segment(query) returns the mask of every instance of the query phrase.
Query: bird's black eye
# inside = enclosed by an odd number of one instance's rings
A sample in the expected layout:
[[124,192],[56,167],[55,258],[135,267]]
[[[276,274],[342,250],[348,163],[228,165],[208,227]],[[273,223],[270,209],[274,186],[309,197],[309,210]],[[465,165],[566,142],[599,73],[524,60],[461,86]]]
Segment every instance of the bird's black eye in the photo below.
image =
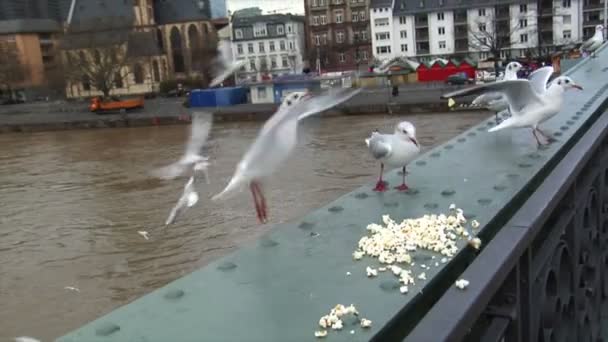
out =
[[297,99],[299,95],[297,93],[296,95],[295,93],[294,98]]
[[512,65],[509,65],[508,68],[508,70],[512,70]]
[[407,129],[406,131],[404,128],[403,133],[407,134]]
[[570,82],[567,78],[565,81],[566,84],[570,83]]
[[561,85],[561,80],[559,80],[557,84],[560,85]]
[[291,101],[287,101],[287,104],[288,106],[291,105]]

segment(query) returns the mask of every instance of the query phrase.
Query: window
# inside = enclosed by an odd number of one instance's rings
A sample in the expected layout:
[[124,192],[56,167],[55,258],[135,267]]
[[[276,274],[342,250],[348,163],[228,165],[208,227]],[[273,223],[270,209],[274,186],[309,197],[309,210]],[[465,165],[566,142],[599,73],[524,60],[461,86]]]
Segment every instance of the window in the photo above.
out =
[[312,19],[312,25],[316,26],[317,25],[319,24],[319,17],[317,16],[313,16]]
[[286,49],[285,42],[284,40],[281,40],[279,44],[280,46],[280,50],[283,51]]
[[241,29],[236,29],[235,32],[235,37],[238,39],[242,39],[243,37],[243,33]]
[[338,58],[340,63],[344,63],[346,60],[345,54],[343,53],[339,53]]
[[284,29],[283,25],[279,25],[278,27],[277,25],[277,33],[280,34],[284,34]]
[[564,30],[563,33],[563,39],[571,39],[571,30]]
[[237,44],[237,53],[239,54],[243,54],[244,50],[243,52],[243,48],[242,44]]
[[479,9],[478,12],[478,16],[485,16],[486,14],[486,10],[482,8],[483,9]]
[[482,32],[486,32],[486,25],[484,24],[479,24],[478,27],[479,31]]
[[520,4],[519,9],[520,7],[520,13],[524,13],[527,12],[527,4]]
[[376,40],[389,40],[390,38],[390,34],[391,33],[387,32],[376,33]]
[[272,56],[270,57],[271,61],[271,68],[273,69],[277,68],[277,64],[276,57]]
[[275,50],[275,45],[274,41],[270,41],[269,44],[269,50],[270,52],[274,52]]
[[257,37],[267,36],[266,29],[266,25],[261,23],[259,24],[255,24],[253,28],[254,28],[254,36]]
[[361,40],[363,41],[367,41],[368,39],[367,35],[367,31],[362,31],[360,32]]
[[[289,44],[289,48],[290,50],[294,50],[294,43],[290,41]],[[324,33],[323,37],[323,41],[324,43],[326,39],[326,35]]]
[[251,72],[252,71],[256,71],[256,64],[254,59],[250,59],[249,64]]
[[445,27],[439,27],[438,30],[438,34],[441,35],[445,35]]
[[265,52],[265,46],[264,42],[259,42],[258,44],[259,48],[259,52],[261,53]]
[[339,43],[343,43],[344,41],[344,32],[341,31],[336,33],[336,42]]
[[439,40],[438,45],[440,49],[445,49],[446,47],[446,41],[440,41]]
[[520,41],[521,43],[525,43],[528,42],[528,35],[526,34],[521,34],[520,37]]
[[282,56],[281,61],[282,59],[282,67],[287,67],[289,66],[288,61],[288,60],[287,56]]
[[439,21],[443,21],[444,19],[444,13],[442,12],[438,12],[437,15],[437,20]]
[[287,31],[288,33],[292,33],[292,26],[291,25],[287,25]]
[[253,43],[248,43],[248,52],[250,53],[254,53],[254,50]]
[[315,45],[319,46],[320,44],[320,37],[319,35],[315,35],[314,37],[315,41]]
[[571,0],[562,0],[562,7],[566,8],[570,8],[571,6]]
[[367,60],[368,58],[368,53],[367,51],[363,51],[362,54],[362,58],[363,60]]
[[407,38],[407,32],[406,30],[402,30],[401,32],[400,30],[400,38],[404,39]]
[[312,7],[317,7],[318,5],[318,0],[313,0],[312,3]]
[[366,17],[365,11],[360,11],[359,14],[359,19],[360,21],[364,21]]
[[380,54],[390,53],[391,51],[391,47],[389,46],[378,46],[376,49],[377,53]]
[[565,15],[561,18],[563,18],[563,24],[568,25],[570,25],[572,20],[572,16],[570,15]]
[[375,19],[374,22],[374,26],[379,27],[384,26],[388,26],[389,24],[389,19],[387,18],[383,18],[379,19]]
[[258,97],[259,98],[266,98],[266,87],[257,87]]
[[352,14],[352,22],[358,22],[358,13],[354,12]]
[[408,50],[408,45],[406,44],[401,44],[401,52],[407,52]]
[[399,19],[399,23],[403,25],[404,24],[406,24],[406,17],[404,16],[400,16]]
[[326,25],[327,23],[327,16],[325,15],[321,15],[320,18],[320,24],[322,25]]
[[523,28],[528,26],[528,24],[527,19],[521,19],[520,18],[519,23],[520,28]]
[[335,20],[336,24],[337,22],[338,24],[343,22],[343,14],[342,10],[339,10],[334,12]]

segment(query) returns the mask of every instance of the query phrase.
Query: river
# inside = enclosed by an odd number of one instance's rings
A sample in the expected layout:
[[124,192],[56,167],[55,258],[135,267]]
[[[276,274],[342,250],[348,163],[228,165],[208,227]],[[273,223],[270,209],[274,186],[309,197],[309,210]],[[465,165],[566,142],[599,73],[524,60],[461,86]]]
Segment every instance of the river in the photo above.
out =
[[[420,145],[427,149],[456,135],[488,116],[485,112],[460,112],[442,114],[349,116],[309,119],[300,128],[300,144],[294,156],[266,186],[270,224],[259,226],[249,191],[222,203],[211,203],[208,199],[224,187],[243,153],[257,133],[260,123],[219,123],[214,126],[207,148],[211,159],[210,177],[212,184],[200,190],[201,200],[172,226],[164,228],[164,221],[183,188],[185,180],[159,181],[147,175],[150,170],[173,161],[181,155],[189,126],[173,126],[12,134],[0,135],[0,341],[8,341],[17,336],[30,336],[49,341],[208,263],[268,231],[274,223],[296,218],[366,183],[373,184],[379,168],[366,151],[364,140],[374,128],[390,132],[398,121],[405,119],[415,124]],[[141,229],[149,232],[149,241],[136,233]],[[76,287],[80,291],[66,290],[68,286]]]

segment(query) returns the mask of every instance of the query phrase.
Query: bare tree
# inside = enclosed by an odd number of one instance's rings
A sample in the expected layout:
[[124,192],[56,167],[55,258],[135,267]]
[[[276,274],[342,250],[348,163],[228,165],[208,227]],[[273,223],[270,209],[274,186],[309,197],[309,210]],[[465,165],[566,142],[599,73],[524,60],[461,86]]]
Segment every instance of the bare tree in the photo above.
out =
[[324,48],[320,46],[315,46],[308,50],[308,60],[312,70],[317,71],[318,63],[320,64],[321,70],[327,67],[328,62],[330,55],[326,52],[330,49],[326,47]]
[[536,15],[532,13],[519,15],[515,25],[511,24],[511,19],[509,15],[507,6],[506,13],[497,10],[497,12],[487,16],[481,17],[478,22],[470,26],[468,31],[469,41],[469,47],[478,51],[485,51],[491,54],[495,59],[499,59],[502,51],[511,47],[512,41],[516,41],[520,39],[522,34],[526,34],[526,39],[533,39],[536,35],[536,25],[533,25]]
[[16,46],[4,45],[4,44],[0,46],[0,87],[4,87],[7,91],[11,99],[13,98],[12,89],[26,79],[26,67],[20,61],[16,51]]

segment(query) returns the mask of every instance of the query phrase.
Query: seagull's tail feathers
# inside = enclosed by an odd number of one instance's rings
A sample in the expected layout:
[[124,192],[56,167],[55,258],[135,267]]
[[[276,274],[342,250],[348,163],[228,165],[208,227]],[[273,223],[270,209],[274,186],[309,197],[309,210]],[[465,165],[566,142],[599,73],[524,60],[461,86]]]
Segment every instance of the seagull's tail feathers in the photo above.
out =
[[488,132],[493,132],[498,131],[503,129],[508,128],[513,126],[514,122],[512,117],[511,117],[507,119],[506,119],[496,126],[493,127],[488,130]]
[[245,180],[241,177],[235,175],[230,181],[229,183],[223,191],[213,196],[212,199],[213,201],[222,200],[227,198],[238,191],[240,191]]

